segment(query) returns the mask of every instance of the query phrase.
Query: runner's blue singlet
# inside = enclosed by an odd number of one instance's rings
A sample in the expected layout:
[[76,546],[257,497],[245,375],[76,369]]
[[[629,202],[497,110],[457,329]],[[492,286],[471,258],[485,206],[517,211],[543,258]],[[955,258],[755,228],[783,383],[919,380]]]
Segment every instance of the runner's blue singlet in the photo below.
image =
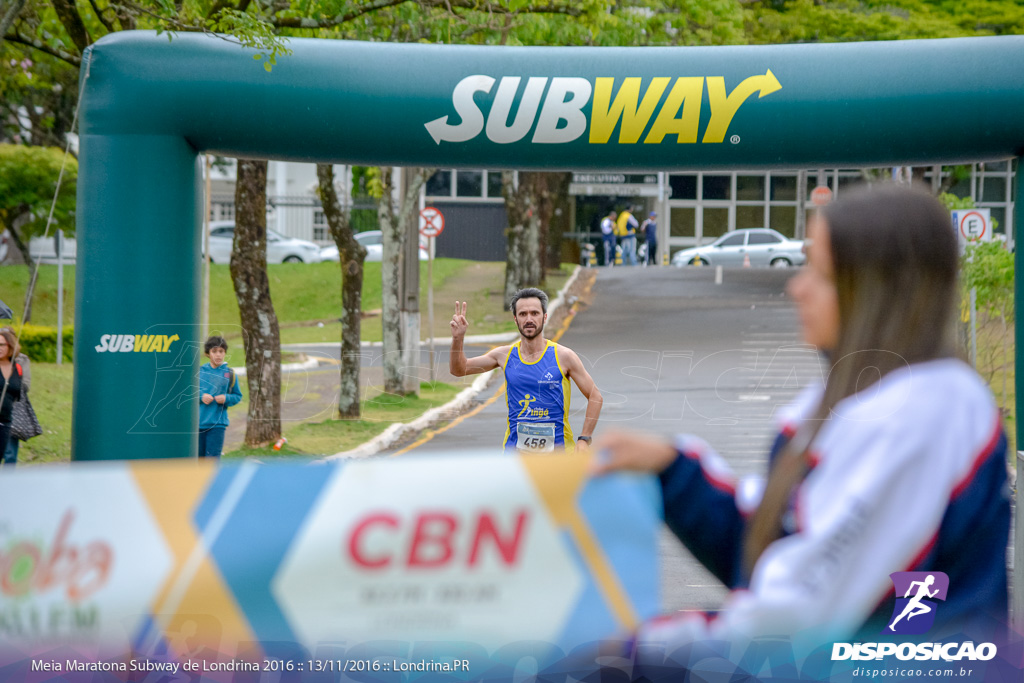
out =
[[506,432],[502,447],[507,450],[516,450],[519,439],[518,423],[524,423],[554,426],[554,446],[560,449],[567,446],[567,450],[574,450],[575,442],[568,418],[570,407],[571,389],[568,378],[563,371],[558,358],[558,344],[547,340],[547,346],[539,359],[531,363],[523,361],[520,355],[520,342],[513,343],[505,364],[506,396],[508,412]]

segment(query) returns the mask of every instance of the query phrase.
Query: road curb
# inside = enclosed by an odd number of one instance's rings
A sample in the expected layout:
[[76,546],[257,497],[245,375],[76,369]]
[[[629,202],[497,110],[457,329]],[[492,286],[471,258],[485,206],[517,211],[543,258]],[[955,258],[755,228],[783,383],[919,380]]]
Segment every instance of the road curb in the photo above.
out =
[[[487,387],[498,369],[484,373],[474,381],[471,386],[463,390],[451,401],[428,411],[411,422],[393,424],[375,438],[354,449],[335,454],[316,461],[321,462],[343,459],[371,457],[442,421],[450,420],[462,413]],[[565,296],[578,277],[582,267],[578,265],[570,277],[559,291],[555,299],[548,307],[549,320],[553,312],[565,303]],[[488,340],[499,341],[511,341],[518,337],[517,332],[500,335],[484,335]],[[480,340],[475,343],[485,343]]]
[[361,458],[369,457],[388,449],[412,435],[416,434],[443,420],[450,420],[457,416],[485,389],[497,370],[492,370],[480,375],[471,386],[461,391],[452,401],[429,410],[411,422],[392,424],[383,432],[370,441],[356,448],[325,457],[320,461],[329,461],[338,459]]
[[[311,358],[303,362],[283,364],[281,367],[281,372],[286,372],[309,369],[313,369],[318,367],[320,363],[317,358]],[[244,377],[247,373],[246,366],[241,366],[243,367],[231,368],[237,376]]]

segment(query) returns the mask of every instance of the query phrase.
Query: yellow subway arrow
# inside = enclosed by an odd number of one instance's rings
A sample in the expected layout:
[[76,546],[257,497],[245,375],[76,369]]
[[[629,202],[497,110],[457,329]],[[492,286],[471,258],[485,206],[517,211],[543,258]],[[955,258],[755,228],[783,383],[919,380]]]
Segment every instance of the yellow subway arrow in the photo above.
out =
[[707,77],[706,79],[711,110],[711,117],[702,142],[720,143],[724,140],[728,127],[739,108],[754,92],[760,91],[759,99],[783,88],[769,68],[764,75],[751,76],[743,80],[732,92],[726,95],[724,77]]

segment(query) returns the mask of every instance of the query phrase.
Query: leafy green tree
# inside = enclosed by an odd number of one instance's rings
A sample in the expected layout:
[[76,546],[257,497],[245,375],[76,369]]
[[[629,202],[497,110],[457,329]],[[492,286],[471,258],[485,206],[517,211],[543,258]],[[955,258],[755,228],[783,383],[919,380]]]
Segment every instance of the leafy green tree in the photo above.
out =
[[1013,363],[1015,307],[1014,284],[1014,257],[1001,241],[993,240],[967,246],[961,259],[962,313],[961,319],[967,322],[971,290],[975,295],[975,323],[977,335],[985,343],[979,343],[975,367],[990,384],[1001,373],[1002,389],[1002,406],[1005,414],[1010,412],[1007,394],[1008,376]]
[[[29,268],[30,280],[34,277],[36,265],[29,252],[29,242],[32,238],[46,234],[54,234],[54,229],[60,228],[73,237],[77,170],[77,162],[72,158],[65,160],[61,149],[4,144],[0,144],[0,220]],[[31,300],[27,297],[22,318],[27,323],[31,318]],[[51,231],[46,229],[52,206],[53,211]],[[56,191],[60,179],[60,192]]]

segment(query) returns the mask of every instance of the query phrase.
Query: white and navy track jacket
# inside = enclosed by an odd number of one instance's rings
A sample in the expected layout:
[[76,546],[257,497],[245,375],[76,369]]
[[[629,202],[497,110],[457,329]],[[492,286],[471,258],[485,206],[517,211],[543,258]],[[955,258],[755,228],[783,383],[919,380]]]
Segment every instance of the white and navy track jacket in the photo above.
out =
[[[949,577],[948,598],[937,607],[937,622],[959,631],[967,621],[988,615],[1005,624],[1007,601],[1006,554],[1010,520],[1005,433],[989,390],[968,366],[951,359],[911,365],[890,373],[874,385],[840,403],[811,445],[812,469],[797,490],[784,521],[784,536],[767,547],[746,586],[739,570],[745,521],[760,499],[763,482],[737,481],[707,443],[693,436],[677,437],[678,459],[660,476],[667,524],[701,562],[734,591],[718,615],[685,613],[647,623],[637,635],[641,641],[682,642],[707,639],[737,640],[764,635],[815,635],[823,642],[872,632],[874,641],[893,610],[894,594],[890,573],[901,571],[944,571]],[[782,413],[772,459],[819,402],[821,387],[805,389],[795,403]]]

